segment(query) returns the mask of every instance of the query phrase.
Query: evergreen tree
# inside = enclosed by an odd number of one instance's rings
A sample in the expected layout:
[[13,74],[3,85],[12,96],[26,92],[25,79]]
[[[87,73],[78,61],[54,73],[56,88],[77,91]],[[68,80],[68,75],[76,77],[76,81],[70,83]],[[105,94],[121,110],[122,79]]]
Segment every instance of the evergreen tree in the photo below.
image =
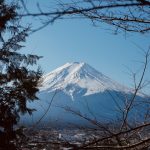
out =
[[36,93],[38,90],[37,85],[38,87],[39,80],[42,74],[39,68],[37,70],[31,69],[31,66],[35,65],[37,61],[40,57],[36,55],[26,55],[18,52],[23,47],[21,42],[25,42],[26,36],[27,38],[29,29],[28,28],[24,28],[19,24],[20,20],[17,16],[18,5],[9,3],[4,0],[1,0],[0,3],[0,149],[17,149],[16,145],[17,141],[17,130],[13,127],[18,124],[21,113],[27,113],[31,114],[33,110],[27,107],[27,101],[34,101],[36,98],[37,100]]

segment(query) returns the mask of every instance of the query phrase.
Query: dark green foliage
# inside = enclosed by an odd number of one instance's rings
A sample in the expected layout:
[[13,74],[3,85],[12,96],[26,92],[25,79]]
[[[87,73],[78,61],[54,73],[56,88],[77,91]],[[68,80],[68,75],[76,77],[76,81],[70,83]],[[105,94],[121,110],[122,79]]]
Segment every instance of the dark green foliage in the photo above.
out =
[[17,11],[18,7],[14,4],[8,4],[3,0],[1,0],[0,3],[0,148],[7,149],[16,149],[18,134],[18,130],[14,129],[14,125],[17,125],[21,113],[27,113],[31,114],[34,109],[27,108],[27,101],[33,101],[38,98],[36,97],[36,93],[38,90],[37,86],[42,73],[41,73],[40,69],[34,70],[31,69],[31,66],[35,65],[37,61],[41,57],[34,55],[27,55],[17,52],[24,46],[20,45],[25,41],[25,39],[28,35],[29,28],[24,28],[19,25],[19,20],[17,17]]

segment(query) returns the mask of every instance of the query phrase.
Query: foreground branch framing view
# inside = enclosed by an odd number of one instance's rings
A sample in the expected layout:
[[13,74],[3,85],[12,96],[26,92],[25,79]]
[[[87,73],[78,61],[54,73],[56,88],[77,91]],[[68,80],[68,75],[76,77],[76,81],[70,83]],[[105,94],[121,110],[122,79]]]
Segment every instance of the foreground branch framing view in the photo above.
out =
[[[99,150],[150,150],[150,80],[149,76],[150,72],[149,64],[150,58],[150,45],[149,41],[150,37],[150,0],[74,0],[70,1],[62,0],[61,1],[49,0],[42,1],[38,0],[1,0],[0,3],[0,150],[79,150],[88,149]],[[123,67],[119,64],[124,64],[128,71],[128,77],[125,71],[121,73]],[[32,49],[41,49],[36,51]],[[128,78],[132,79],[129,82]]]

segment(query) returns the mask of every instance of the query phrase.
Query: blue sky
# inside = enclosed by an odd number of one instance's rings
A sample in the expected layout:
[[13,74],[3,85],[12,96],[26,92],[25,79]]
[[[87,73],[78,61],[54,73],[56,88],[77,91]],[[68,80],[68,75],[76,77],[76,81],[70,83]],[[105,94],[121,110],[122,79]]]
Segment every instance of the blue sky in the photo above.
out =
[[[142,53],[138,46],[143,48],[143,49],[147,50],[149,46],[150,36],[148,35],[133,34],[129,34],[125,37],[123,33],[116,35],[112,34],[112,31],[104,30],[107,28],[111,29],[111,27],[104,24],[100,24],[100,26],[96,27],[92,26],[91,22],[87,20],[75,19],[73,20],[60,20],[49,26],[31,35],[27,38],[27,42],[23,45],[27,46],[22,51],[43,56],[43,58],[39,62],[44,72],[47,73],[60,66],[68,62],[72,62],[76,61],[81,62],[85,62],[92,66],[104,74],[121,83],[127,85],[131,85],[132,83],[130,77],[128,73],[129,71],[127,68],[133,69],[131,70],[136,71],[142,65],[138,62],[143,60]],[[32,20],[33,27],[35,27],[36,21]],[[29,21],[30,22],[31,20],[26,20]]]

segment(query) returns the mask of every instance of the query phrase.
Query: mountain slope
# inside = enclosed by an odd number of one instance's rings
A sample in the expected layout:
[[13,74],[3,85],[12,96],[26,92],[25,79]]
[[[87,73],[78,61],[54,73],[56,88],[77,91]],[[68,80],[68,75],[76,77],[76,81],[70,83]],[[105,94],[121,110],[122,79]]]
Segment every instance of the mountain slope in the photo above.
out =
[[[44,114],[51,104],[50,108],[47,113],[43,120],[48,123],[52,124],[56,121],[59,126],[67,123],[67,122],[79,124],[88,123],[80,117],[73,114],[69,111],[70,107],[73,110],[90,118],[106,121],[108,119],[114,119],[118,115],[118,111],[121,107],[123,110],[124,102],[132,96],[132,90],[120,84],[99,72],[93,68],[89,65],[85,63],[73,62],[75,63],[68,63],[47,74],[43,76],[42,81],[42,85],[38,94],[40,100],[36,102],[29,104],[30,107],[37,109],[34,113],[32,119],[36,121]],[[142,96],[140,94],[136,98],[140,100]],[[137,113],[137,110],[134,110],[134,113]],[[66,110],[67,107],[67,112]]]

